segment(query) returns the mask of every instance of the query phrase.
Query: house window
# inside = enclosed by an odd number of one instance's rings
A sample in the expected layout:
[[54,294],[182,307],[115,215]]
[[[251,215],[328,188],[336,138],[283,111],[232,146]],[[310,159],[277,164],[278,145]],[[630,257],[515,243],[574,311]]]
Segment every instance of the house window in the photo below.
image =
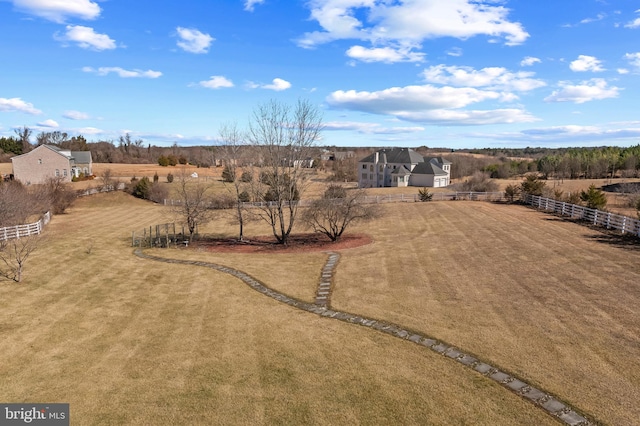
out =
[[67,174],[67,169],[63,169],[63,176],[65,176],[66,178]]
[[373,170],[373,165],[370,165],[370,170],[368,171],[373,172],[374,168]]
[[55,171],[55,175],[56,177],[60,176],[60,174],[59,169],[56,169]]
[[385,166],[381,165],[379,167],[379,172],[383,172],[383,167]]
[[373,180],[373,174],[370,174],[369,177],[370,180]]
[[88,169],[86,166],[83,170],[85,175],[88,175]]
[[396,169],[396,165],[393,165],[393,169],[395,170]]
[[42,159],[38,159],[38,164],[42,164]]
[[367,175],[366,173],[362,173],[362,179],[365,180],[367,179]]
[[366,170],[367,167],[366,164],[363,164],[362,167],[362,169]]

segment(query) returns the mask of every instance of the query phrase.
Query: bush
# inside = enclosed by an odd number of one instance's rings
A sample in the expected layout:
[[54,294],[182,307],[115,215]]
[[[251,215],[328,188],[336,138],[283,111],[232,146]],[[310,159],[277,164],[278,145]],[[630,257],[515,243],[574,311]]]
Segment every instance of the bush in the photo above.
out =
[[244,171],[241,176],[241,181],[245,183],[247,183],[252,182],[253,178],[253,177],[252,173],[248,171]]
[[[151,188],[151,183],[147,177],[143,177],[132,186],[132,190],[131,192],[134,197],[145,199],[149,199],[149,196]],[[132,182],[133,184],[133,179]]]
[[346,198],[347,194],[346,189],[339,185],[329,185],[327,189],[326,189],[324,193],[323,198],[328,199],[341,199]]
[[158,158],[158,164],[161,166],[165,167],[169,166],[169,160],[166,156],[162,155]]
[[170,173],[167,176],[167,181],[168,183],[172,183],[174,179],[174,175]]
[[148,199],[156,203],[163,203],[168,197],[169,192],[165,185],[157,182],[152,184],[148,194]]
[[153,177],[153,182],[155,183],[153,184],[158,183],[159,179],[159,177],[157,173],[158,172],[156,172]]
[[546,182],[542,181],[535,175],[528,175],[522,183],[521,188],[522,192],[532,195],[538,196],[542,196],[544,190],[546,186]]
[[585,202],[587,207],[592,209],[596,209],[603,210],[607,203],[607,199],[605,193],[601,190],[596,188],[595,185],[590,185],[587,191],[581,191],[580,195],[580,199]]
[[221,177],[222,177],[223,182],[225,182],[229,183],[234,182],[236,177],[235,175],[235,171],[231,169],[228,165],[225,165],[223,169]]
[[516,198],[520,197],[520,187],[516,185],[512,184],[509,184],[505,189],[505,199],[506,197],[509,202],[514,202]]
[[424,187],[418,191],[420,201],[425,202],[431,201],[433,197],[433,194],[429,192],[428,188]]
[[489,174],[482,172],[475,172],[470,178],[463,182],[460,186],[460,191],[481,192],[494,192],[498,190],[498,185],[493,181],[489,178]]
[[238,196],[238,200],[241,202],[250,202],[250,196],[247,191],[242,191]]

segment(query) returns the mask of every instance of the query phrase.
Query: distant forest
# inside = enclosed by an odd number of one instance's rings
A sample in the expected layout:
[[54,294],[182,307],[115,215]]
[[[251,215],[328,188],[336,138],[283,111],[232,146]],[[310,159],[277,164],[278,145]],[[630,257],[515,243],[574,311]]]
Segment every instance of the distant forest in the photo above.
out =
[[[571,179],[581,178],[640,177],[640,144],[626,148],[616,147],[536,148],[495,148],[454,150],[447,148],[431,148],[424,146],[413,149],[424,155],[440,155],[453,163],[452,174],[453,179],[469,176],[478,171],[486,172],[493,178],[509,178],[531,172],[538,172],[542,178]],[[160,147],[146,143],[141,139],[132,139],[128,133],[115,141],[101,141],[89,142],[81,135],[75,137],[59,131],[37,133],[35,137],[36,143],[31,143],[32,131],[26,127],[15,130],[15,136],[0,138],[0,162],[9,162],[12,156],[25,153],[42,144],[49,144],[75,151],[91,151],[94,163],[141,163],[166,165],[191,164],[200,167],[222,166],[223,161],[222,148],[217,145],[182,147],[175,143],[169,147]],[[357,161],[379,148],[347,147],[328,146],[319,148],[313,166],[332,172],[336,180],[356,181]],[[321,161],[321,151],[348,152],[352,154],[339,160]]]

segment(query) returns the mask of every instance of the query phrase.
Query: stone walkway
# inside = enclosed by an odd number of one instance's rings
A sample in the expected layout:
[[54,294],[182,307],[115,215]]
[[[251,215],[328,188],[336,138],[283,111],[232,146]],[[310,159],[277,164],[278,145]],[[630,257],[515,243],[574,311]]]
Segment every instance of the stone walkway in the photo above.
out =
[[330,299],[332,279],[340,255],[336,253],[330,253],[322,272],[314,303],[305,302],[280,293],[268,287],[263,283],[247,274],[236,269],[213,263],[165,258],[147,254],[140,249],[136,249],[133,254],[145,259],[168,263],[207,267],[236,277],[255,290],[288,305],[317,315],[367,327],[425,347],[441,355],[445,356],[478,373],[500,384],[504,387],[531,402],[566,424],[573,426],[588,426],[593,424],[583,415],[566,403],[542,390],[531,386],[527,382],[497,368],[477,358],[465,353],[460,349],[420,333],[413,332],[398,325],[378,320],[370,319],[353,314],[330,309]]

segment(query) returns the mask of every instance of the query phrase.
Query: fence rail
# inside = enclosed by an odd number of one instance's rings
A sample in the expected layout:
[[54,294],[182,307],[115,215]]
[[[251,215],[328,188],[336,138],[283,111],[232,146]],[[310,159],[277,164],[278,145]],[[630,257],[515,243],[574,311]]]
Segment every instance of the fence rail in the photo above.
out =
[[628,233],[640,237],[640,220],[630,217],[602,211],[543,197],[526,194],[524,198],[525,203],[542,210],[549,211],[563,216],[567,216],[587,221],[592,224],[605,227],[608,229],[615,229],[620,230],[623,234]]
[[37,222],[29,224],[25,224],[1,228],[0,229],[0,241],[5,241],[33,235],[37,235],[41,233],[45,225],[49,223],[51,217],[50,212],[46,212]]
[[[499,201],[504,199],[504,192],[451,192],[449,193],[437,192],[432,194],[432,201],[462,200],[485,201]],[[362,204],[375,204],[399,202],[417,202],[421,200],[419,194],[391,194],[387,195],[378,195],[366,196],[362,198]],[[246,202],[241,205],[246,208],[258,207],[277,206],[276,202]],[[183,202],[179,200],[164,199],[163,204],[169,206],[180,206]],[[303,207],[309,206],[314,201],[311,199],[297,200],[298,206]]]

